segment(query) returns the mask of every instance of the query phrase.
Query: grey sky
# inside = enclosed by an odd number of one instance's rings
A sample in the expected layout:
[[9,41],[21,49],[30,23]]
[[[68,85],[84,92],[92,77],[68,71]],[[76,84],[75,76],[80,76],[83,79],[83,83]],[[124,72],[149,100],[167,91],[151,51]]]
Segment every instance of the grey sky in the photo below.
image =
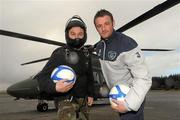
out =
[[[97,0],[36,0],[0,0],[0,29],[3,29],[21,33],[54,40],[65,42],[64,35],[64,29],[66,21],[71,17],[76,14],[80,15],[83,19],[87,25],[88,29],[88,39],[87,43],[92,44],[98,41],[99,37],[97,33],[93,24],[93,19],[94,15],[99,9],[104,8],[112,12],[116,21],[116,29],[120,28],[123,25],[132,20],[141,14],[147,11],[160,3],[164,2],[166,0]],[[176,4],[176,6],[144,22],[124,32],[125,34],[130,36],[136,40],[141,48],[169,48],[176,49],[176,51],[168,52],[154,52],[146,57],[147,63],[149,67],[150,71],[153,76],[167,75],[170,74],[170,71],[174,71],[180,73],[180,43],[180,6]],[[37,63],[25,66],[20,66],[20,64],[26,62],[47,57],[49,57],[53,50],[59,46],[48,45],[41,43],[33,42],[15,38],[0,36],[0,83],[0,88],[3,89],[9,85],[22,80],[40,71],[46,62]]]

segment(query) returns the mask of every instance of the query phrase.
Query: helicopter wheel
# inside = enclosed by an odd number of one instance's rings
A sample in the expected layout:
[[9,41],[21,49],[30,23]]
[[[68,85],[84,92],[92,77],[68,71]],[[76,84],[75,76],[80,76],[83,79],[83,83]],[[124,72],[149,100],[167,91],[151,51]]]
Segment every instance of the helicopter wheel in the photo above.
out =
[[37,107],[37,111],[42,112],[44,112],[48,110],[48,104],[46,103],[38,103]]

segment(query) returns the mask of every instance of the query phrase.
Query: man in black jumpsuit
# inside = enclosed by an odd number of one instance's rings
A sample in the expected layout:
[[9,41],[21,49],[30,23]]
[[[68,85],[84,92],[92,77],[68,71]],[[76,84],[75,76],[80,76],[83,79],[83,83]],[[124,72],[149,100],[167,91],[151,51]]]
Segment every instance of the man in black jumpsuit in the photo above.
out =
[[[93,84],[94,80],[93,75],[91,63],[91,58],[87,48],[83,46],[87,39],[86,26],[82,19],[78,16],[74,16],[67,22],[65,30],[65,36],[67,44],[67,45],[61,47],[56,49],[52,54],[49,60],[43,69],[37,77],[39,83],[39,87],[42,94],[45,93],[56,96],[60,96],[60,98],[63,98],[63,101],[60,101],[59,104],[58,116],[59,120],[71,120],[84,119],[88,119],[87,114],[87,105],[91,106],[93,102],[94,89]],[[75,83],[70,83],[64,82],[67,80],[62,80],[55,83],[52,81],[50,77],[53,70],[60,65],[66,65],[70,67],[75,71],[76,75],[77,78]],[[87,118],[83,118],[84,115]]]

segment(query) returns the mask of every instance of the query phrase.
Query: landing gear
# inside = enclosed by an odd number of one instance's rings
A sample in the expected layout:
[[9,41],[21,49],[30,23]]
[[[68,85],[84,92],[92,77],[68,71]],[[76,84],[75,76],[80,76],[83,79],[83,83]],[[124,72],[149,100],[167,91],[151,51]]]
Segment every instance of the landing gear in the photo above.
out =
[[44,112],[48,110],[48,104],[46,103],[42,100],[40,100],[37,106],[37,111],[42,112]]
[[54,105],[57,112],[59,108],[59,101],[58,100],[54,100]]

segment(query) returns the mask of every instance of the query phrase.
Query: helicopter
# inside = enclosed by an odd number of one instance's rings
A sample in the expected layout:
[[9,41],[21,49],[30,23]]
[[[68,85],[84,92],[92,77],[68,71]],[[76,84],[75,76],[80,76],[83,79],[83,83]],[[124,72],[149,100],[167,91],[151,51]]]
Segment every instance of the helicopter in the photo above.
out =
[[[43,112],[48,110],[48,104],[44,101],[47,100],[53,100],[56,108],[57,108],[58,103],[61,99],[60,97],[56,97],[48,94],[45,94],[41,95],[39,89],[37,80],[35,75],[23,81],[16,83],[12,85],[7,89],[7,93],[12,96],[16,97],[16,101],[17,100],[21,98],[26,99],[38,99],[37,110]],[[115,31],[122,32],[123,32],[148,19],[178,4],[179,4],[179,0],[168,0],[156,6],[152,9],[146,12]],[[93,72],[94,77],[95,81],[95,97],[96,99],[103,98],[107,98],[108,96],[108,89],[103,76],[101,69],[100,64],[96,55],[93,54],[92,58]],[[65,45],[65,43],[53,41],[48,39],[37,37],[19,33],[9,31],[0,29],[0,35],[24,39],[24,40],[28,40],[32,41],[45,43],[53,45],[57,45],[61,46]],[[21,64],[22,65],[27,65],[47,60],[50,58],[45,58],[37,60]],[[171,49],[142,49],[142,51],[171,51]],[[93,45],[96,46],[96,45],[97,44]]]

